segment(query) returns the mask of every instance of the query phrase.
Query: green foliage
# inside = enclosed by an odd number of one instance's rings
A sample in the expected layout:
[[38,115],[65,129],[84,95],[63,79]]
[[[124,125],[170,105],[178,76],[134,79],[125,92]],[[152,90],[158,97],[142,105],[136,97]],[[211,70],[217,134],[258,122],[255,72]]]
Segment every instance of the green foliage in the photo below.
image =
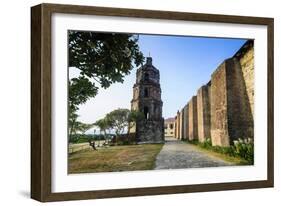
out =
[[126,133],[128,134],[122,134],[116,138],[117,136],[115,135],[111,140],[111,145],[135,145],[137,142],[135,133],[128,133],[130,134]]
[[135,126],[136,122],[144,119],[145,118],[144,113],[136,110],[131,110],[133,111],[130,111],[128,118],[128,131]]
[[79,127],[78,130],[83,134],[84,134],[95,125],[93,124],[88,124],[80,122],[77,123],[79,123]]
[[123,133],[124,133],[125,128],[128,128],[129,124],[129,121],[128,121],[130,114],[130,110],[126,109],[119,109],[121,108],[114,110],[106,115],[106,117],[112,129],[114,129],[116,133],[116,136],[118,136]]
[[68,46],[69,62],[69,68],[74,67],[79,70],[79,76],[69,80],[69,133],[73,134],[76,125],[77,117],[76,110],[77,112],[79,104],[84,104],[87,100],[96,96],[99,88],[108,88],[112,83],[124,81],[124,77],[129,74],[133,67],[133,65],[137,66],[141,65],[144,59],[142,52],[139,50],[138,41],[138,35],[107,33],[101,33],[81,31],[69,31],[69,42]]
[[[86,142],[90,139],[95,140],[107,140],[112,139],[112,134],[110,135],[107,134],[107,130],[112,129],[115,131],[115,137],[113,139],[116,144],[120,144],[125,145],[134,143],[133,134],[124,134],[125,129],[127,128],[129,132],[130,123],[135,122],[143,118],[144,118],[143,113],[136,111],[131,111],[127,109],[117,109],[107,114],[104,118],[98,120],[93,124],[87,124],[80,122],[76,120],[72,126],[72,133],[68,136],[70,137],[69,142],[76,143]],[[94,126],[98,126],[100,130],[103,134],[97,135],[93,135],[85,134],[86,131]],[[74,118],[77,118],[77,115],[74,114]],[[118,142],[117,140],[118,137]]]
[[88,124],[77,121],[75,121],[72,126],[72,131],[71,135],[72,134],[74,133],[75,135],[78,131],[79,132],[83,134],[87,131],[93,127],[93,124]]
[[76,142],[77,143],[85,143],[89,141],[89,138],[87,137],[80,137],[82,138],[78,138]]
[[240,139],[236,140],[238,141],[234,141],[234,144],[233,149],[237,155],[247,160],[252,163],[254,162],[254,143],[252,139],[250,138],[242,140],[243,139]]
[[128,117],[128,121],[131,122],[136,122],[141,120],[145,118],[144,113],[141,112],[136,110],[132,110],[132,112],[131,110]]
[[212,147],[212,145],[211,138],[207,138],[203,143],[199,143],[202,148],[204,148],[208,149]]
[[83,134],[72,134],[74,135],[70,135],[70,139],[69,142],[72,143],[81,143],[88,142],[88,141],[91,137],[87,135]]
[[144,59],[143,55],[139,49],[138,42],[138,35],[111,33],[103,33],[80,31],[69,31],[69,66],[78,68],[81,72],[81,75],[90,78],[92,78],[101,84],[101,87],[106,88],[115,82],[123,82],[123,77],[129,74],[131,69],[133,68],[133,63],[137,66],[141,65]]
[[106,118],[103,118],[99,120],[98,120],[93,124],[97,126],[98,126],[100,130],[104,132],[105,136],[106,134],[106,130],[111,128],[111,126],[112,126],[110,121],[109,118],[105,117]]
[[69,31],[69,67],[76,67],[80,72],[79,77],[71,79],[69,83],[69,98],[70,106],[75,108],[75,107],[86,102],[88,98],[97,96],[99,86],[103,88],[108,88],[112,83],[124,81],[124,77],[129,74],[133,67],[133,63],[137,66],[141,65],[144,59],[143,55],[139,49],[137,36],[128,34],[101,33],[81,31]]
[[193,144],[198,145],[199,143],[197,139],[192,139],[194,140],[187,140],[187,142]]
[[[73,142],[78,143],[76,142],[79,138],[84,137],[85,137],[85,133],[95,125],[93,124],[88,124],[77,121],[78,114],[77,116],[74,112],[72,118],[69,117],[69,142]],[[76,134],[79,132],[81,134]],[[83,140],[82,142],[84,142]],[[75,119],[72,119],[73,118]]]
[[73,79],[69,80],[69,107],[70,111],[74,112],[75,111],[78,109],[78,105],[86,103],[87,100],[92,97],[95,97],[98,91],[98,89],[95,85],[95,84],[90,81],[87,77],[83,76],[80,75],[80,76],[76,78],[71,78]]
[[235,157],[235,156],[239,157],[240,156],[236,155],[232,147],[233,146],[228,147],[214,146],[210,148],[212,149],[211,150],[219,153]]
[[[109,129],[113,129],[115,132],[115,138],[112,138],[116,145],[120,143],[125,144],[131,144],[133,141],[129,132],[136,122],[136,121],[140,120],[144,118],[144,114],[138,111],[131,111],[127,109],[120,108],[115,110],[114,110],[107,114],[106,113],[106,117],[97,121],[96,121],[95,125],[99,127],[102,132],[106,135],[106,130]],[[125,135],[124,133],[127,128],[127,134]]]
[[[105,135],[101,134],[100,135],[86,134],[72,134],[74,135],[70,135],[70,139],[69,142],[72,143],[85,143],[90,141],[88,140],[92,140],[96,141],[100,140],[104,140],[106,139]],[[109,134],[108,136],[107,134],[107,140],[108,138]]]
[[249,138],[247,139],[239,139],[236,141],[234,141],[234,145],[228,146],[230,147],[212,146],[211,138],[207,138],[203,143],[199,142],[196,140],[188,141],[189,143],[197,145],[201,147],[202,148],[206,149],[219,153],[227,155],[234,157],[238,157],[246,160],[249,164],[253,164],[254,162],[254,144],[253,140]]
[[73,109],[69,108],[69,114],[68,119],[69,125],[68,123],[69,129],[69,140],[70,138],[70,134],[71,136],[74,132],[76,123],[78,116]]

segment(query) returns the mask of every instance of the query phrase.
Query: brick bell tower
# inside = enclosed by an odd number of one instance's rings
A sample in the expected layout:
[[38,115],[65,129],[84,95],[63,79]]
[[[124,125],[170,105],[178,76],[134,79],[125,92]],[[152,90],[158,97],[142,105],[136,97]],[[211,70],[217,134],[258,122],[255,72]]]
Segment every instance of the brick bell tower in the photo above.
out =
[[162,116],[162,108],[163,104],[161,98],[160,75],[159,70],[152,65],[152,58],[147,56],[146,60],[146,64],[137,69],[136,76],[136,82],[133,87],[133,98],[131,102],[131,109],[138,111],[143,112],[144,116],[144,119],[137,122],[134,129],[136,134],[137,141],[140,143],[164,143],[164,120]]

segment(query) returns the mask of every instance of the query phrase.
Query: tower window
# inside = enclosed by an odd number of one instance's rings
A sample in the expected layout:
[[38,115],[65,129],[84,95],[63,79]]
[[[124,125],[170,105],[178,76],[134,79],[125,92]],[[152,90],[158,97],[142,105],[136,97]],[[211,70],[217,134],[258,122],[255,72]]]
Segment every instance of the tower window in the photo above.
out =
[[149,119],[149,108],[145,106],[144,109],[144,113],[145,119]]
[[145,88],[144,93],[144,97],[148,97],[149,96],[149,92],[148,88]]
[[149,75],[150,74],[146,73],[144,75],[144,80],[147,80],[145,81],[149,80]]

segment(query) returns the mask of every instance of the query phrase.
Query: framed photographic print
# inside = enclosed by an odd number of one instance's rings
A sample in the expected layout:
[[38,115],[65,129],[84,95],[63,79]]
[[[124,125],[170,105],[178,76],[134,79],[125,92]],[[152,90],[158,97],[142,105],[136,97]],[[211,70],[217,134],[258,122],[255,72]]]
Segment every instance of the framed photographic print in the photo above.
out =
[[273,156],[274,152],[273,131],[273,19],[268,18],[191,13],[49,4],[41,4],[31,8],[31,176],[31,197],[41,202],[147,195],[273,187],[274,173]]

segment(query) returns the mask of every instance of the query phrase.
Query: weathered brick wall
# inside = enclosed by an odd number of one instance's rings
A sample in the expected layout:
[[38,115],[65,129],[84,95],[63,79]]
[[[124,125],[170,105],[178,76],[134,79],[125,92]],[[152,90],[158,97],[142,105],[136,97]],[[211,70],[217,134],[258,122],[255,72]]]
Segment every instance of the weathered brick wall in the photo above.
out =
[[172,124],[174,124],[173,128],[174,132],[173,133],[173,137],[175,137],[176,139],[177,135],[177,129],[176,116],[174,119],[174,123]]
[[224,61],[215,71],[212,75],[211,78],[211,130],[211,134],[212,144],[215,145],[221,145],[228,146],[229,144],[228,123],[227,108],[227,104],[226,73],[226,64]]
[[[182,110],[177,116],[177,132],[178,137],[186,138],[190,140],[197,139],[201,142],[210,136],[213,145],[226,146],[233,144],[233,141],[239,138],[254,138],[254,119],[253,121],[254,112],[254,42],[250,40],[245,43],[233,57],[225,60],[213,73],[211,76],[211,80],[208,84],[201,87],[198,91],[197,96],[194,96]],[[182,122],[180,126],[180,121]]]
[[198,133],[197,116],[197,97],[195,96],[193,96],[189,103],[189,140],[199,139],[198,138]]
[[205,85],[198,90],[197,95],[197,105],[198,125],[198,138],[200,142],[204,142],[206,139],[211,137],[210,132],[210,109],[209,94],[208,87],[209,86]]
[[[146,122],[142,121],[143,122],[138,122],[136,132],[137,130],[136,135],[137,141],[140,141],[140,139],[142,143],[163,143],[164,139],[164,119],[161,120],[163,121],[146,120]],[[139,129],[140,128],[142,129]]]
[[251,113],[251,109],[247,93],[247,89],[239,60],[235,57],[226,60],[212,75],[211,86],[211,136],[213,145],[228,146],[234,142],[232,141],[240,138],[244,138],[253,137],[253,117]]
[[184,118],[183,125],[183,138],[184,140],[188,139],[188,133],[189,135],[188,130],[189,132],[188,123],[188,118],[189,114],[188,107],[188,103],[184,108],[184,113],[183,120]]
[[230,145],[235,140],[239,138],[253,138],[253,117],[251,113],[251,109],[246,89],[245,79],[244,78],[239,60],[237,58],[233,58],[227,61],[227,92],[228,117],[228,127],[230,139],[231,140]]
[[180,114],[178,110],[177,115],[177,139],[181,138],[180,137]]
[[253,44],[250,44],[248,50],[243,54],[239,60],[241,66],[242,72],[243,77],[245,82],[246,91],[248,98],[248,99],[250,106],[252,117],[254,113],[254,49]]
[[175,116],[174,129],[174,137],[177,138],[177,116]]
[[180,112],[180,126],[179,131],[180,129],[179,134],[179,139],[182,139],[183,137],[183,108]]

